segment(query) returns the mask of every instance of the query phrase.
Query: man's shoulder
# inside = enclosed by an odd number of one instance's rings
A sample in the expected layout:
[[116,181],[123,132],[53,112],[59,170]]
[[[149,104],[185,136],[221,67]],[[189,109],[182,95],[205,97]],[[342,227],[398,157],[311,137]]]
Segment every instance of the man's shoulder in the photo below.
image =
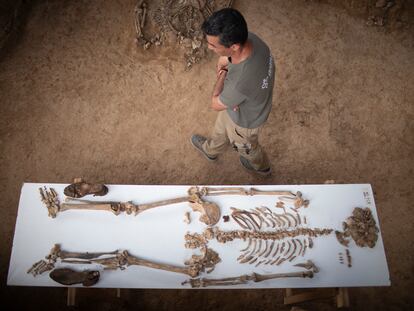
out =
[[256,48],[263,48],[269,51],[270,50],[268,46],[264,40],[262,39],[257,35],[255,33],[249,32],[248,39],[250,39],[255,47],[256,44]]

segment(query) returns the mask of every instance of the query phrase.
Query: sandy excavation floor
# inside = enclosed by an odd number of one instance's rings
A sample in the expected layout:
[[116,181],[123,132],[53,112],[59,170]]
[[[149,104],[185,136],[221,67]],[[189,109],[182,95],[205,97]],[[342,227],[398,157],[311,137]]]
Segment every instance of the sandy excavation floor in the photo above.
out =
[[[392,286],[387,288],[359,288],[350,290],[352,310],[408,310],[414,303],[413,295],[414,215],[413,210],[414,55],[412,28],[390,31],[365,25],[365,20],[341,8],[314,1],[235,1],[235,5],[246,17],[250,30],[260,35],[271,47],[277,63],[277,79],[273,110],[261,138],[273,166],[273,176],[265,179],[253,176],[241,169],[237,156],[231,149],[215,163],[206,162],[190,145],[189,138],[194,133],[208,135],[217,114],[209,108],[209,99],[215,77],[214,66],[217,57],[211,54],[190,71],[185,71],[182,56],[173,46],[144,51],[134,44],[133,1],[38,1],[31,9],[21,37],[0,62],[0,165],[1,219],[0,246],[1,304],[29,310],[65,310],[65,290],[58,288],[9,288],[6,281],[20,190],[22,182],[70,182],[72,178],[82,176],[91,181],[118,184],[275,184],[322,183],[328,179],[340,183],[371,183],[374,189],[391,278]],[[121,298],[116,300],[114,291],[83,290],[79,295],[79,308],[91,310],[171,310],[285,310],[280,290],[227,291],[137,290],[123,291]],[[332,310],[333,303],[328,301],[302,305],[309,310]]]

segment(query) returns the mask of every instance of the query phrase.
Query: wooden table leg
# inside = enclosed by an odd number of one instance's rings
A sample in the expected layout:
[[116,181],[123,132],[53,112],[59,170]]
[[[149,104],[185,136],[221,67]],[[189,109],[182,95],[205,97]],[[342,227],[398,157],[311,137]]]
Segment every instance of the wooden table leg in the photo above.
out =
[[75,306],[76,302],[76,288],[72,287],[68,287],[67,296],[67,306]]
[[338,291],[336,297],[337,306],[338,308],[349,307],[350,305],[348,289],[346,288],[338,288]]
[[300,293],[297,293],[293,294],[293,290],[291,289],[286,289],[284,300],[284,305],[300,303],[317,299],[321,299],[333,297],[337,294],[336,293],[335,289],[327,288],[322,288],[318,289],[314,289]]

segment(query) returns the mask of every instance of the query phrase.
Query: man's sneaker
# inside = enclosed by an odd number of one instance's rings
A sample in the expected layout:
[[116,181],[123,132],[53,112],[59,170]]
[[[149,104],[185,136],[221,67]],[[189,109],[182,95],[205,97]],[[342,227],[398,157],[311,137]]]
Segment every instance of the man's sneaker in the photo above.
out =
[[269,167],[268,169],[262,170],[257,170],[252,167],[249,161],[245,158],[241,156],[239,158],[241,164],[247,171],[251,172],[264,176],[269,176],[271,173],[271,168]]
[[207,140],[206,138],[200,135],[192,135],[191,140],[191,144],[206,157],[206,159],[210,161],[214,161],[217,160],[217,156],[211,156],[206,153],[203,149],[202,147],[203,143]]

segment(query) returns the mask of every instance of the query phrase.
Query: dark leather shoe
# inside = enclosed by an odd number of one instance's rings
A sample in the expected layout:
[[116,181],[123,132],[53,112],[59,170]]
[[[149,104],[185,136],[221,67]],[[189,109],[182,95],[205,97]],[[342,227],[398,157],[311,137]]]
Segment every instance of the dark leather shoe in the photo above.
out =
[[82,178],[78,178],[73,181],[75,182],[68,186],[64,189],[64,194],[69,197],[76,198],[80,198],[84,196],[89,194],[93,194],[95,196],[103,196],[107,194],[108,193],[108,189],[105,185],[101,184],[93,184],[85,182]]
[[50,278],[59,283],[63,285],[72,285],[80,283],[85,286],[91,286],[95,284],[99,281],[100,275],[100,271],[77,271],[67,268],[57,268],[49,273]]

